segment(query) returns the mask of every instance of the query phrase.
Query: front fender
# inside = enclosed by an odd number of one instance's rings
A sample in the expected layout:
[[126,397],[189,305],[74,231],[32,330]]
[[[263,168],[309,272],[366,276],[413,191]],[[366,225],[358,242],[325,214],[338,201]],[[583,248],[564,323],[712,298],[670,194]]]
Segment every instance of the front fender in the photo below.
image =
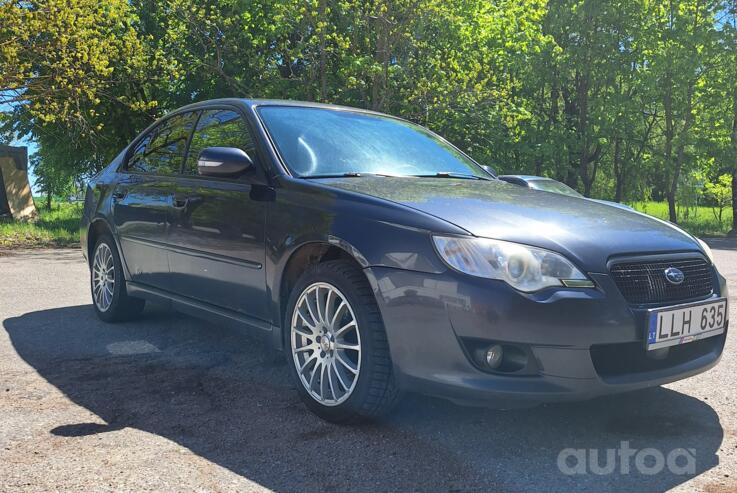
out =
[[284,273],[294,253],[306,245],[316,244],[341,248],[365,270],[374,267],[380,267],[435,274],[443,273],[448,269],[438,256],[432,243],[432,234],[468,234],[455,226],[437,218],[391,202],[302,180],[285,179],[283,186],[277,188],[267,209],[265,238],[266,256],[265,266],[267,297],[272,306],[272,320],[275,328],[280,328],[283,309],[281,296]]

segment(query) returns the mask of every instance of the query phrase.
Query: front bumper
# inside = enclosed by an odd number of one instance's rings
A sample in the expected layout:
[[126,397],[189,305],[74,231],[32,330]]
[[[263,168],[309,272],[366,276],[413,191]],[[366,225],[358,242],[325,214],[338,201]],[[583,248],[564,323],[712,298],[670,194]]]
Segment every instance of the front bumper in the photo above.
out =
[[[644,341],[646,310],[631,307],[624,299],[611,278],[604,274],[590,274],[598,287],[589,289],[550,289],[531,294],[520,293],[499,281],[474,278],[450,271],[442,274],[430,274],[379,267],[367,268],[385,324],[398,385],[405,390],[438,396],[465,403],[506,407],[564,400],[582,400],[605,394],[629,391],[664,384],[697,374],[715,366],[721,355],[727,334],[676,347],[663,360],[653,360],[646,354]],[[466,344],[467,340],[496,342],[519,345],[529,350],[535,372],[526,374],[493,374],[481,370],[472,361]],[[715,272],[718,288],[712,298],[727,297],[726,281]]]

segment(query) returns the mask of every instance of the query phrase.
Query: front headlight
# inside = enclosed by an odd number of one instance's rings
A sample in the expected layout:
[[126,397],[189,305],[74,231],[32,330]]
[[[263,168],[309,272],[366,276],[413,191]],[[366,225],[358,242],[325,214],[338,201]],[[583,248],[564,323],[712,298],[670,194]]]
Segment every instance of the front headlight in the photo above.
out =
[[593,283],[569,261],[561,255],[544,249],[494,239],[433,236],[433,239],[437,250],[444,261],[455,270],[474,276],[502,280],[520,291],[529,292],[537,291],[546,287],[562,286],[577,287],[593,287]]
[[709,246],[702,240],[698,238],[696,238],[702,249],[708,258],[711,263],[714,264],[714,259],[713,254]]

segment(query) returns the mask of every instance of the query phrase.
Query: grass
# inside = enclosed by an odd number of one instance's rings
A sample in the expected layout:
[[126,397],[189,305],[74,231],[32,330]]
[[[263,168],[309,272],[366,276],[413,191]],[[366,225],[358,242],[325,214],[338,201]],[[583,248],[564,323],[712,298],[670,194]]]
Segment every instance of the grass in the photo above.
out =
[[[723,212],[722,222],[720,223],[715,215],[716,209],[708,206],[696,206],[688,208],[680,207],[677,208],[678,216],[678,225],[692,234],[701,237],[721,237],[726,235],[731,228],[732,220],[732,214],[731,207],[726,208]],[[668,220],[668,204],[665,202],[651,202],[636,202],[630,205],[637,210],[664,220]]]
[[48,210],[44,207],[38,208],[39,216],[35,222],[23,222],[0,218],[0,249],[30,248],[45,247],[67,247],[79,245],[79,228],[82,211],[82,203],[68,203],[58,202],[52,204],[52,209]]
[[[54,202],[50,211],[41,206],[38,219],[34,222],[17,222],[6,219],[0,219],[0,249],[48,247],[66,247],[77,246],[79,239],[79,227],[82,210],[82,203]],[[686,209],[679,207],[679,225],[696,236],[724,236],[729,231],[733,214],[729,208],[725,210],[721,224],[716,217],[712,207],[700,206]],[[662,219],[668,220],[668,205],[663,202],[636,202],[631,204],[635,209]]]

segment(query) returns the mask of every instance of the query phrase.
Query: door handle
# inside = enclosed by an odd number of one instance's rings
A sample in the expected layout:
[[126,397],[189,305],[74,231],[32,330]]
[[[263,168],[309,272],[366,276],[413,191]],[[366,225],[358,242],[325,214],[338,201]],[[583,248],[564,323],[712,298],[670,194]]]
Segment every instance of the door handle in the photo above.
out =
[[172,207],[178,210],[186,209],[202,201],[202,197],[194,196],[179,198],[175,197],[173,198]]

